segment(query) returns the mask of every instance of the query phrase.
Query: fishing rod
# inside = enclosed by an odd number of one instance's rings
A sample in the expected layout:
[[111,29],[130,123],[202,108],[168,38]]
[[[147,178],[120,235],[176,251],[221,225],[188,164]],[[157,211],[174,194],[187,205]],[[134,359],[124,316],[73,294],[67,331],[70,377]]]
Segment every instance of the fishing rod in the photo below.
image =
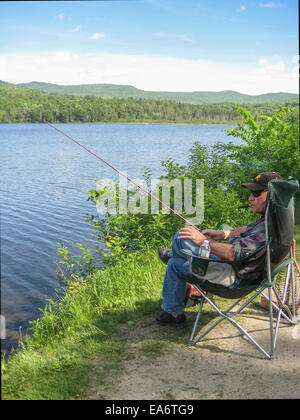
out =
[[198,228],[186,219],[180,214],[166,204],[147,190],[139,185],[133,180],[123,173],[117,168],[96,154],[87,148],[78,141],[72,137],[56,127],[50,123],[43,119],[41,121],[46,124],[53,129],[63,135],[76,144],[95,157],[108,166],[120,175],[127,179],[130,182],[135,185],[138,189],[142,191],[155,200],[164,206],[170,211],[187,223],[189,225],[193,227],[198,230],[200,229]]

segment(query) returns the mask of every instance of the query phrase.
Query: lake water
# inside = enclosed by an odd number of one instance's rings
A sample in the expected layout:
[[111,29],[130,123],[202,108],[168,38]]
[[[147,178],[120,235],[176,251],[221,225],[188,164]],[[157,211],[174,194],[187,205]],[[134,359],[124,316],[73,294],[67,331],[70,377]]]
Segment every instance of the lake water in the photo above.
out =
[[[76,243],[86,244],[92,251],[101,245],[93,237],[93,229],[85,219],[86,214],[97,215],[95,204],[86,201],[88,196],[87,191],[95,188],[95,180],[107,178],[117,180],[119,176],[114,171],[47,125],[39,124],[0,124],[1,173],[1,314],[5,317],[6,327],[6,339],[2,340],[2,351],[8,352],[17,345],[20,331],[24,336],[30,321],[40,317],[40,308],[44,308],[46,299],[55,297],[55,292],[59,287],[56,276],[58,242],[64,242],[73,255],[79,253]],[[143,166],[150,167],[154,178],[162,175],[161,161],[171,157],[181,164],[187,164],[189,151],[195,141],[210,145],[218,141],[227,142],[234,139],[222,131],[229,126],[211,125],[96,124],[56,124],[55,126],[78,141],[132,178],[142,178]]]

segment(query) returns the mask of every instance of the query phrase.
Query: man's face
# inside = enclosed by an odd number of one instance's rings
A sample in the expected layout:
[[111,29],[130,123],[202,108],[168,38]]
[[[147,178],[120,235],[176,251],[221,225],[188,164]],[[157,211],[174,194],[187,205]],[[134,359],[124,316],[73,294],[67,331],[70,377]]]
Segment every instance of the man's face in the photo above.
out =
[[257,192],[252,192],[252,190],[249,199],[251,203],[252,211],[257,214],[263,214],[265,213],[266,205],[266,201],[268,192],[267,191]]

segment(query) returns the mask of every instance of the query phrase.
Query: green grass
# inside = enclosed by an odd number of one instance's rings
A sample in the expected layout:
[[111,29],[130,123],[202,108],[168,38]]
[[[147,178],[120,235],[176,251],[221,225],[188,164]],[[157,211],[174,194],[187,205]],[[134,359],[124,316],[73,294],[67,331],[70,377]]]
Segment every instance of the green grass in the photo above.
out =
[[118,324],[126,322],[132,322],[143,314],[151,313],[158,310],[160,305],[162,280],[165,268],[156,255],[158,251],[149,251],[143,259],[127,258],[121,266],[98,271],[91,279],[84,280],[69,289],[59,302],[55,303],[50,300],[48,307],[44,310],[41,318],[34,323],[34,330],[32,335],[25,338],[22,347],[13,356],[10,360],[2,362],[2,399],[64,400],[82,393],[91,380],[92,374],[92,364],[94,359],[102,360],[106,367],[101,375],[102,379],[112,371],[122,369],[122,361],[128,357],[126,342],[116,341],[112,337],[118,330]]

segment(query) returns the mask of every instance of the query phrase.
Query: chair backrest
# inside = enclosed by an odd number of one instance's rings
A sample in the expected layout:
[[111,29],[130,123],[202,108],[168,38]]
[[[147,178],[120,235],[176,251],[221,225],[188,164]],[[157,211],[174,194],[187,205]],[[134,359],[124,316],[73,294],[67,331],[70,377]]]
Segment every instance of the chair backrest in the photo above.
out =
[[[271,281],[271,274],[287,256],[291,249],[294,232],[294,197],[295,193],[299,187],[299,182],[294,178],[290,177],[287,181],[282,179],[274,179],[268,182],[268,192],[266,204],[265,223],[265,228],[267,252],[256,259],[254,263],[250,261],[244,262],[237,262],[235,269],[237,274],[241,280],[241,286],[258,285],[267,278]],[[251,273],[247,278],[243,278],[239,273],[240,268],[242,268],[246,265],[251,265],[252,263],[256,265],[256,270]]]
[[[240,286],[226,287],[206,281],[201,283],[201,288],[219,296],[232,299],[245,296],[260,285],[266,278],[271,282],[271,274],[276,267],[285,259],[291,249],[294,231],[294,198],[295,193],[299,187],[299,182],[295,179],[290,177],[287,181],[275,179],[268,182],[267,209],[265,215],[265,225],[266,237],[267,253],[262,255],[256,260],[255,264],[261,264],[262,271],[253,272],[251,278],[241,279]],[[190,268],[191,272],[189,280],[193,284],[194,278],[203,278],[201,271],[204,268],[201,266],[202,260],[193,257],[190,261]],[[250,262],[240,262],[226,261],[232,265],[237,273],[240,267]],[[188,251],[182,251],[188,255]]]
[[287,181],[280,179],[274,179],[268,182],[267,208],[265,218],[266,216],[266,241],[271,237],[270,252],[270,259],[272,271],[277,265],[281,263],[290,251],[292,244],[294,232],[294,197],[295,193],[299,187],[299,182],[294,178],[290,177]]

